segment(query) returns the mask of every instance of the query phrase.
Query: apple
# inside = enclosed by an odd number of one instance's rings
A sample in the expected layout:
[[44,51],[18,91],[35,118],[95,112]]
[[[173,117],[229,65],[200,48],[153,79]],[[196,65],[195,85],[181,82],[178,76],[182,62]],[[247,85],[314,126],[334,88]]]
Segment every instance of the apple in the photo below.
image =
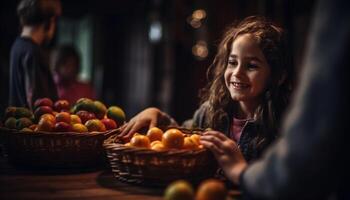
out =
[[87,123],[87,121],[92,119],[96,119],[96,117],[94,113],[91,113],[87,111],[82,110],[80,111],[79,111],[75,114],[78,115],[81,120],[81,121],[84,125],[86,121]]
[[65,122],[57,122],[55,125],[54,131],[57,132],[68,132],[72,130],[72,128],[70,124]]
[[47,106],[52,107],[53,105],[53,103],[51,99],[47,98],[39,98],[41,99],[37,99],[34,103],[34,108],[37,108],[41,106]]
[[106,118],[102,119],[101,121],[105,126],[107,130],[114,129],[118,128],[117,127],[117,123],[112,119]]
[[51,107],[47,106],[41,106],[37,108],[36,109],[34,113],[34,114],[36,121],[38,121],[42,115],[47,113],[52,114],[53,111]]
[[58,112],[65,111],[69,111],[70,109],[70,105],[68,101],[66,100],[59,100],[55,102],[54,105],[54,110]]

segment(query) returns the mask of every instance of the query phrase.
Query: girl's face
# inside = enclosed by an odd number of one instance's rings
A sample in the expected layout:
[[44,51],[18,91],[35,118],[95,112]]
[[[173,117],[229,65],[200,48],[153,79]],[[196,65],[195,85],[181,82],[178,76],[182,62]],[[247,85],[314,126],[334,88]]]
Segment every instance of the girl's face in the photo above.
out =
[[226,87],[227,87],[230,93],[231,97],[234,101],[254,103],[252,104],[257,105],[261,96],[266,88],[269,81],[270,73],[270,68],[266,60],[264,55],[259,46],[254,36],[250,34],[244,34],[237,37],[232,44],[231,51],[229,55],[228,62],[224,75]]

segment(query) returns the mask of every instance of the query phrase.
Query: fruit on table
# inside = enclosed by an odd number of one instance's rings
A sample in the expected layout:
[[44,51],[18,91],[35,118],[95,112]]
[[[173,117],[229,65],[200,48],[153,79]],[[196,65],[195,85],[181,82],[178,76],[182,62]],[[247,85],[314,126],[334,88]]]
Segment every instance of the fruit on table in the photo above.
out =
[[47,98],[39,98],[41,99],[37,99],[34,103],[34,107],[35,109],[41,106],[47,106],[52,107],[53,105],[53,103],[51,99]]
[[65,111],[69,111],[70,109],[70,105],[68,101],[66,100],[57,100],[54,104],[53,108],[54,108],[55,111],[60,112]]
[[78,123],[74,124],[72,126],[72,131],[75,132],[83,133],[88,132],[88,130],[86,126],[82,124]]
[[86,98],[83,98],[79,99],[76,103],[73,108],[73,112],[75,113],[79,111],[83,110],[91,112],[94,112],[95,109],[95,105],[93,100]]
[[96,119],[90,119],[92,120],[88,120],[85,124],[85,125],[89,131],[90,132],[95,131],[102,132],[106,131],[106,127],[105,126],[100,120]]
[[12,117],[9,117],[5,122],[5,124],[4,124],[6,128],[12,129],[16,129],[16,120],[17,122],[16,118]]
[[184,139],[184,143],[183,148],[185,149],[194,150],[199,148],[199,145],[190,137],[185,137]]
[[105,118],[100,121],[105,125],[105,126],[107,130],[115,129],[117,128],[117,124],[116,123],[113,119]]
[[168,130],[164,133],[162,138],[162,142],[165,148],[169,149],[176,148],[174,149],[179,149],[183,147],[184,142],[184,138],[183,134],[180,130],[176,129],[173,128]]
[[107,117],[112,119],[116,121],[116,123],[120,126],[125,123],[126,117],[124,112],[120,107],[116,106],[112,106],[108,108],[107,113]]
[[47,114],[44,114],[39,118],[42,119],[44,118],[51,121],[55,124],[56,123],[56,119],[54,115],[49,113],[45,113]]
[[79,116],[77,115],[71,114],[73,115],[70,115],[71,120],[71,124],[81,124],[82,122]]
[[78,115],[81,120],[81,121],[84,125],[88,120],[95,119],[96,119],[95,114],[84,110],[80,110],[82,111],[79,111],[75,114]]
[[54,128],[55,124],[50,120],[43,118],[44,119],[40,119],[38,124],[37,129],[39,131],[45,131],[49,132],[54,130]]
[[5,117],[4,115],[5,119],[6,119],[10,117],[15,117],[16,107],[9,106],[11,107],[7,107],[5,111]]
[[198,200],[226,200],[228,192],[223,182],[220,181],[215,179],[207,179],[200,184],[197,190],[196,197],[195,199]]
[[105,105],[101,102],[99,101],[95,101],[93,102],[94,106],[94,111],[93,111],[98,119],[103,119],[103,118],[105,115],[107,111],[107,109]]
[[197,134],[192,134],[190,137],[192,140],[193,141],[198,145],[200,145],[200,136]]
[[42,115],[47,113],[52,114],[53,111],[51,107],[47,106],[41,106],[37,108],[36,109],[34,113],[35,119],[38,121]]
[[16,125],[16,129],[18,130],[22,130],[20,129],[26,128],[32,125],[33,124],[31,120],[29,118],[23,117],[18,119],[17,118]]
[[162,130],[157,127],[154,127],[150,128],[147,132],[147,134],[146,134],[148,138],[149,138],[151,142],[159,140],[160,141],[162,140],[163,132]]
[[134,135],[130,141],[130,145],[134,147],[149,148],[150,146],[150,141],[148,137],[140,134],[138,135]]
[[56,123],[57,122],[65,122],[69,124],[71,123],[71,117],[69,113],[67,112],[59,112],[61,113],[57,113],[55,116]]
[[187,181],[183,180],[179,180],[174,182],[173,182],[169,185],[167,187],[164,194],[164,200],[194,200],[194,191],[192,187]]
[[72,130],[72,128],[70,124],[71,123],[64,122],[60,121],[62,122],[58,122],[55,124],[54,131],[59,132],[68,132]]

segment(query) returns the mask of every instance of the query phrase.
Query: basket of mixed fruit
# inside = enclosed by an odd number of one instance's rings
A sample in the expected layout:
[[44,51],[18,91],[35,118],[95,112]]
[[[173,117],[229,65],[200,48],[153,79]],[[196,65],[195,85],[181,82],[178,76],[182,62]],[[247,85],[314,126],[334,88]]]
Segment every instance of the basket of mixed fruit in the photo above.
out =
[[201,145],[199,140],[202,130],[193,130],[177,127],[172,127],[162,128],[152,127],[145,134],[137,133],[134,134],[130,141],[123,141],[117,137],[119,135],[114,135],[105,140],[104,145],[114,176],[120,180],[131,183],[163,186],[177,179],[184,179],[193,182],[197,182],[213,176],[217,168],[217,164],[211,153]]
[[73,168],[77,167],[82,168],[95,167],[100,165],[104,162],[105,154],[102,144],[105,139],[117,132],[118,128],[125,122],[125,114],[122,109],[116,106],[106,107],[102,102],[84,98],[79,99],[72,107],[67,100],[60,100],[53,102],[48,98],[43,98],[35,101],[33,108],[34,112],[24,107],[8,107],[5,112],[0,129],[0,140],[4,147],[4,151],[11,163],[25,167],[56,168]]

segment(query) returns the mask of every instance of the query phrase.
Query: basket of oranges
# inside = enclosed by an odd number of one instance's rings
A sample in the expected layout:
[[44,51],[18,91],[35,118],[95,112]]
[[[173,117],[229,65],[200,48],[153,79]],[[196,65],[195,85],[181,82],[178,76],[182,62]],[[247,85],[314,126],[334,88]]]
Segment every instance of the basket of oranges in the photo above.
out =
[[72,106],[65,100],[59,100],[54,103],[49,98],[43,98],[35,101],[34,108],[34,112],[24,107],[8,107],[5,112],[5,117],[0,128],[0,141],[4,147],[4,151],[10,163],[23,167],[51,169],[59,169],[78,168],[83,169],[96,167],[106,163],[104,149],[102,145],[105,139],[118,132],[118,128],[125,120],[125,113],[118,107],[112,106],[107,109],[102,102],[84,98],[79,100]]
[[216,170],[217,166],[212,154],[200,144],[199,140],[202,130],[193,130],[176,127],[161,128],[153,127],[144,134],[135,133],[129,142],[125,143],[118,139],[118,135],[114,135],[105,140],[104,145],[107,155],[109,159],[114,176],[120,180],[132,183],[150,185],[156,185],[163,186],[177,179],[184,179],[193,182],[197,182],[207,178],[213,176]]

